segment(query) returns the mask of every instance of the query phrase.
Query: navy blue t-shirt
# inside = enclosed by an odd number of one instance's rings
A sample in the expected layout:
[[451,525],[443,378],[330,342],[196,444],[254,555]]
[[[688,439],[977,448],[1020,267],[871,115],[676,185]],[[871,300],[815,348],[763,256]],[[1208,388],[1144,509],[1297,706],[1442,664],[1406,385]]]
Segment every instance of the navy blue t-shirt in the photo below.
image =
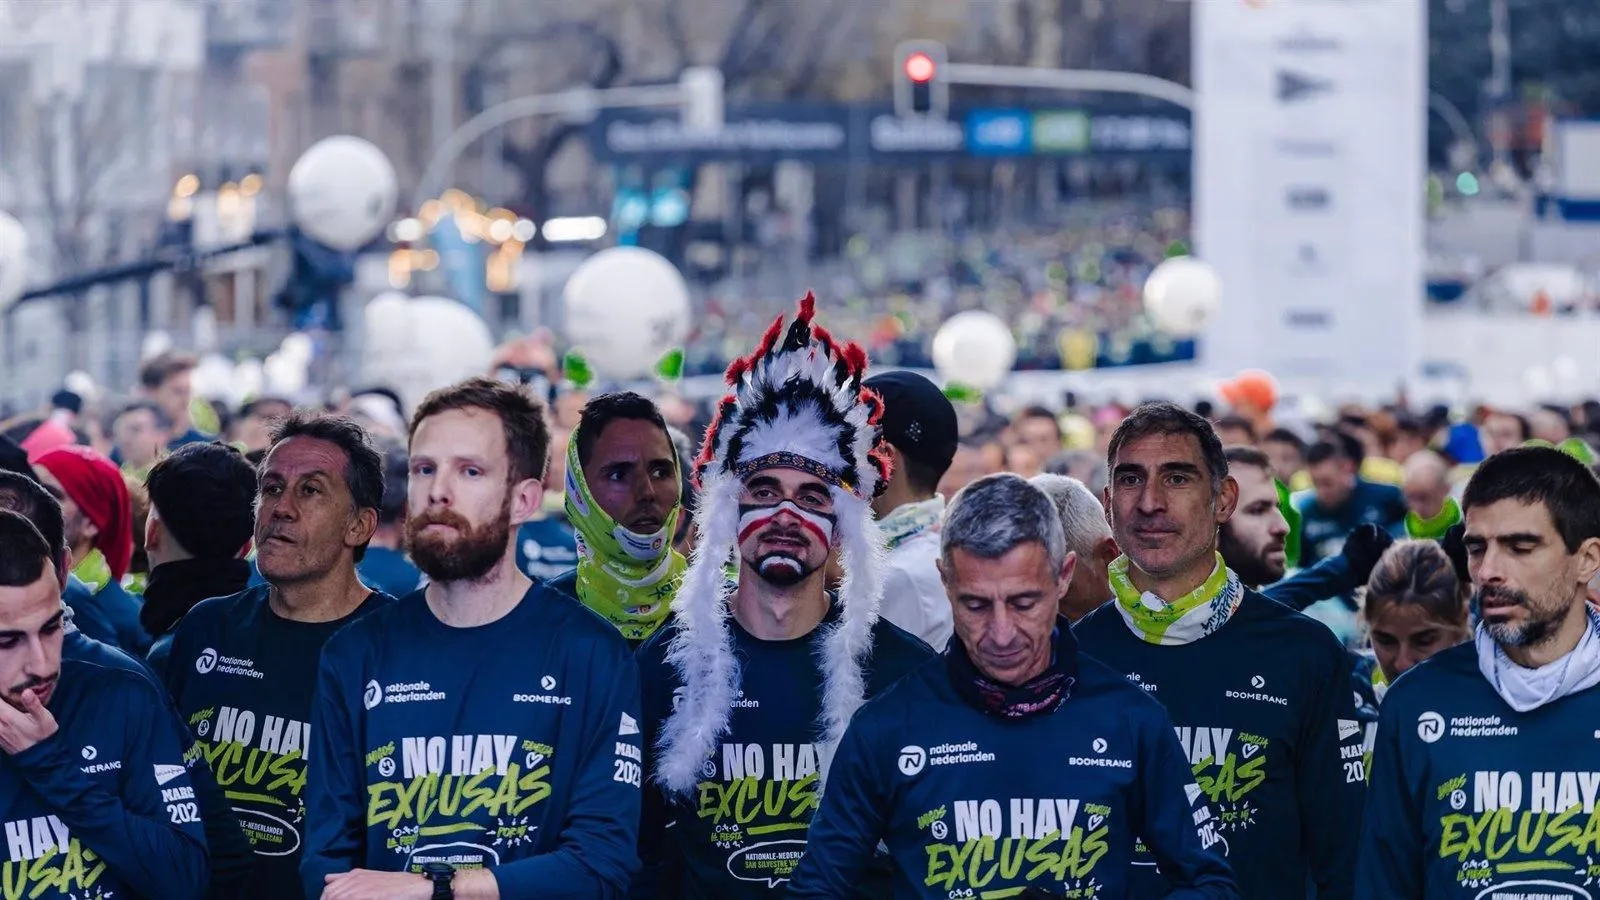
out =
[[60,680],[47,706],[59,725],[57,732],[29,749],[0,758],[0,816],[7,850],[0,876],[7,897],[73,900],[89,897],[198,900],[206,891],[208,862],[203,826],[178,729],[157,689],[139,674],[66,657],[61,663]]
[[[1084,650],[1126,676],[1166,708],[1176,728],[1185,758],[1219,821],[1222,844],[1245,899],[1290,898],[1310,877],[1321,899],[1350,897],[1365,778],[1363,732],[1351,686],[1351,657],[1324,626],[1249,589],[1232,617],[1214,633],[1184,645],[1153,645],[1134,635],[1113,602],[1080,620],[1073,630]],[[1146,857],[1132,879],[1130,898],[1164,897],[1165,890]]]
[[423,575],[417,567],[403,552],[385,547],[368,546],[356,569],[363,582],[376,591],[395,597],[403,597],[423,587]]
[[[821,711],[822,675],[819,655],[829,627],[840,619],[843,607],[834,603],[822,625],[803,637],[784,641],[757,640],[730,618],[742,679],[728,727],[714,758],[706,760],[705,776],[691,796],[667,799],[653,780],[648,784],[641,847],[646,871],[635,883],[633,895],[641,900],[658,897],[745,898],[779,896],[806,843],[806,829],[817,807],[816,787],[822,748],[816,722]],[[677,671],[663,658],[678,628],[671,620],[642,646],[637,655],[643,680],[646,748],[653,748],[682,691]],[[865,688],[869,699],[935,655],[925,643],[881,618],[875,625]]]
[[1475,645],[1469,643],[1444,650],[1398,677],[1382,701],[1361,845],[1356,894],[1362,900],[1589,900],[1600,895],[1600,687],[1583,690],[1521,714],[1502,699],[1480,671]]
[[789,888],[790,899],[843,897],[859,882],[880,840],[886,843],[895,867],[893,897],[927,899],[1013,897],[1030,885],[1069,898],[1127,898],[1136,839],[1142,836],[1156,854],[1176,898],[1238,898],[1228,865],[1215,849],[1221,838],[1163,709],[1118,673],[1080,653],[1070,695],[1055,711],[1007,721],[970,705],[955,690],[944,658],[926,664],[859,710],[834,758],[819,814],[811,826],[809,846]]
[[349,622],[395,601],[386,595],[373,593],[350,616],[330,622],[309,623],[286,620],[270,610],[267,586],[200,602],[184,616],[175,631],[163,677],[183,719],[198,737],[200,747],[256,855],[256,877],[244,897],[272,900],[301,897],[299,865],[305,827],[304,788],[312,706],[319,656],[326,641]]
[[617,630],[574,600],[536,583],[508,614],[486,625],[456,628],[439,621],[422,591],[356,621],[335,635],[324,648],[313,715],[306,811],[308,830],[302,877],[308,896],[317,896],[327,875],[359,868],[416,872],[429,861],[493,869],[502,900],[612,897],[625,891],[635,870],[642,773],[637,668]]
[[531,579],[538,581],[550,580],[575,567],[578,561],[574,529],[562,517],[549,516],[525,523],[519,527],[516,544],[517,566]]
[[255,872],[254,857],[230,805],[208,766],[203,761],[203,751],[180,716],[164,685],[147,664],[107,644],[95,640],[76,630],[70,630],[64,636],[62,654],[64,659],[74,659],[139,675],[156,689],[166,707],[171,726],[177,730],[180,744],[185,747],[184,759],[189,770],[203,823],[210,861],[208,897],[212,900],[233,900],[245,896]]

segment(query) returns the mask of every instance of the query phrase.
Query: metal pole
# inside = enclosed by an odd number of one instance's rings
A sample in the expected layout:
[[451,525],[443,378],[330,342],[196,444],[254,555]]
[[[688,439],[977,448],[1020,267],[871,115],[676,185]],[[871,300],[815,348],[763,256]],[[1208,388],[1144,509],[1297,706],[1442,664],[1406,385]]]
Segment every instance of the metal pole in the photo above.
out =
[[1194,107],[1195,95],[1192,89],[1184,85],[1144,74],[1094,70],[1071,70],[1043,68],[960,64],[949,64],[944,69],[944,80],[956,84],[1136,94],[1161,100],[1190,109]]
[[515,98],[485,110],[461,125],[437,149],[419,179],[413,198],[412,211],[442,191],[452,165],[469,146],[493,130],[520,119],[550,115],[591,115],[601,108],[679,106],[683,101],[683,92],[678,84],[657,86],[616,88],[603,90],[583,89]]
[[1491,150],[1496,164],[1504,163],[1508,157],[1505,139],[1508,119],[1504,106],[1512,92],[1511,49],[1507,0],[1490,0],[1491,23],[1489,42],[1492,68],[1489,83],[1490,98],[1497,132],[1493,137]]

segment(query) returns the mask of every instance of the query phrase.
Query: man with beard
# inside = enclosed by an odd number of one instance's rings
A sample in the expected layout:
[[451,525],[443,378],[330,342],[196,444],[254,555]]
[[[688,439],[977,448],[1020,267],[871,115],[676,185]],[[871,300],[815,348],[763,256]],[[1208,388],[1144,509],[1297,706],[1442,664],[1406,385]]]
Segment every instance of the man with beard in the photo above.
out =
[[585,405],[567,446],[565,511],[577,534],[578,567],[550,581],[551,586],[575,597],[614,625],[631,647],[637,647],[660,627],[670,612],[669,605],[688,562],[672,547],[680,512],[679,459],[665,422],[654,403],[631,391],[596,395]]
[[138,896],[197,900],[204,895],[207,877],[207,851],[197,802],[175,723],[157,688],[138,674],[63,656],[65,611],[52,548],[29,521],[11,510],[0,511],[0,715],[0,821],[4,827],[6,850],[0,868],[7,896],[62,899],[86,897]]
[[[180,712],[196,734],[211,769],[221,783],[256,854],[255,877],[239,897],[277,900],[302,896],[298,867],[307,822],[303,793],[318,656],[327,640],[347,623],[392,601],[361,583],[355,568],[374,529],[383,489],[382,463],[362,427],[342,417],[297,412],[273,425],[270,448],[258,475],[253,536],[258,549],[257,564],[267,584],[201,602],[189,611],[175,630],[163,676]],[[185,446],[161,465],[195,450]],[[214,446],[195,448],[234,453]]]
[[1286,541],[1291,530],[1281,502],[1282,488],[1275,478],[1268,455],[1251,447],[1231,446],[1224,449],[1230,474],[1239,486],[1239,498],[1234,513],[1219,530],[1218,549],[1226,566],[1238,576],[1243,584],[1299,612],[1320,601],[1346,594],[1365,584],[1374,566],[1395,539],[1376,525],[1363,524],[1350,534],[1338,555],[1324,559],[1286,579]]
[[1593,837],[1600,823],[1594,802],[1596,725],[1600,716],[1600,614],[1586,604],[1588,583],[1600,572],[1600,483],[1583,464],[1550,447],[1510,449],[1485,459],[1467,482],[1462,501],[1476,629],[1474,641],[1441,651],[1397,679],[1382,704],[1357,881],[1357,897],[1379,900],[1398,898],[1584,897],[1596,882]]
[[[1311,881],[1319,899],[1350,897],[1364,774],[1360,766],[1360,731],[1349,689],[1350,661],[1328,629],[1246,587],[1217,552],[1219,528],[1233,515],[1241,493],[1219,440],[1204,418],[1170,403],[1150,403],[1137,408],[1116,428],[1106,454],[1111,479],[1104,495],[1116,541],[1124,554],[1108,568],[1114,600],[1076,625],[1077,637],[1085,648],[1147,689],[1171,714],[1198,785],[1211,802],[1243,897],[1253,900],[1283,897]],[[1130,898],[1159,897],[1167,890],[1148,863],[1136,869]]]
[[343,628],[324,648],[313,716],[306,822],[310,823],[302,874],[307,896],[338,900],[620,897],[635,870],[641,778],[637,671],[624,641],[608,623],[567,596],[528,579],[517,569],[512,535],[540,509],[549,442],[541,405],[522,387],[476,377],[432,393],[418,406],[411,424],[407,543],[413,559],[430,580],[428,587]]
[[[729,367],[730,394],[722,400],[699,457],[701,543],[673,603],[674,618],[637,653],[643,678],[646,746],[653,749],[640,847],[646,870],[633,884],[633,897],[744,898],[781,895],[800,856],[833,748],[860,702],[933,655],[929,647],[879,617],[885,541],[869,505],[888,480],[889,458],[878,425],[882,400],[861,382],[867,359],[858,345],[840,345],[813,323],[814,301],[808,294],[786,333],[780,316],[754,354]],[[837,595],[826,589],[826,565],[837,547],[843,578]],[[888,896],[887,882],[870,879],[857,887],[868,897]],[[723,567],[733,559],[739,567],[730,583]]]
[[1049,497],[1016,475],[1002,474],[975,481],[954,498],[946,515],[939,565],[953,609],[955,637],[941,660],[924,665],[860,711],[840,747],[807,853],[795,877],[791,897],[835,898],[857,884],[879,841],[887,843],[895,867],[894,896],[938,900],[953,897],[1010,896],[1064,898],[1127,896],[1136,840],[1142,838],[1162,867],[1163,896],[1193,900],[1239,896],[1218,848],[1217,822],[1206,809],[1165,711],[1121,674],[1080,653],[1068,622],[1057,614],[1057,601],[1076,565]]

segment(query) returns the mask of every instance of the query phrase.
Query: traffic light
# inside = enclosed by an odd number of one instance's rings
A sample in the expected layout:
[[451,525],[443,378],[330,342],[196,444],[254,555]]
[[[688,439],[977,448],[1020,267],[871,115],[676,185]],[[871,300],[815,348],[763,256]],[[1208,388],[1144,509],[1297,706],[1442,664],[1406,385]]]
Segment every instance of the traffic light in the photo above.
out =
[[940,42],[925,40],[913,40],[900,43],[895,52],[894,93],[896,114],[901,117],[922,116],[944,118],[948,113],[948,85],[944,78],[947,55],[945,46]]

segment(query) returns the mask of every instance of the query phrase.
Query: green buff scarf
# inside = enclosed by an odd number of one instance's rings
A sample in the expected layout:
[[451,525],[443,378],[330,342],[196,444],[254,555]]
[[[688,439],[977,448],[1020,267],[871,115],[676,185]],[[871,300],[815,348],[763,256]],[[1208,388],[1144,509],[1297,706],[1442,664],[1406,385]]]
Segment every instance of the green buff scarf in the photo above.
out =
[[1108,565],[1108,574],[1118,611],[1134,634],[1150,644],[1181,645],[1191,643],[1213,633],[1222,627],[1236,610],[1243,597],[1243,588],[1235,575],[1225,566],[1219,552],[1213,573],[1200,586],[1175,601],[1167,602],[1149,592],[1141,592],[1131,581],[1128,574],[1130,559],[1124,554]]
[[671,601],[688,561],[670,546],[682,507],[675,504],[661,529],[651,535],[640,535],[630,531],[610,517],[592,497],[578,461],[576,429],[568,442],[565,500],[566,516],[574,527],[579,558],[576,587],[579,601],[611,622],[629,642],[641,642],[653,634],[669,615]]
[[1451,527],[1462,521],[1463,517],[1459,504],[1454,498],[1447,497],[1440,511],[1436,516],[1425,519],[1413,511],[1407,511],[1404,522],[1407,537],[1414,539],[1442,540]]
[[101,550],[93,549],[72,569],[71,574],[86,585],[93,594],[108,585],[112,580],[112,572]]
[[944,498],[939,494],[927,500],[905,504],[896,508],[879,522],[886,539],[886,548],[891,551],[905,541],[931,529],[937,530],[946,505]]

